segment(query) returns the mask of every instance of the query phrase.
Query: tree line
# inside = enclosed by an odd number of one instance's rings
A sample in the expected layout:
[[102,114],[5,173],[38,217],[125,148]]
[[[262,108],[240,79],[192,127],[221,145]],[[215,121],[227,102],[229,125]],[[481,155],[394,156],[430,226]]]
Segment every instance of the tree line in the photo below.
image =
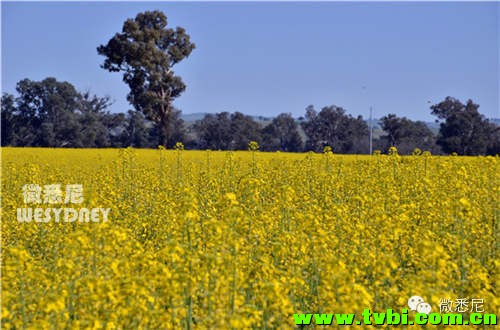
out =
[[[341,107],[333,105],[324,107],[317,111],[312,105],[306,108],[305,116],[297,120],[287,113],[280,114],[265,126],[241,112],[209,114],[192,125],[186,125],[181,118],[181,112],[173,106],[174,99],[180,96],[186,87],[181,77],[177,76],[173,70],[174,66],[189,56],[196,47],[183,27],[167,28],[167,16],[162,11],[146,11],[126,20],[121,31],[110,38],[108,42],[97,47],[97,53],[105,58],[101,67],[110,72],[119,72],[130,90],[127,99],[134,109],[124,113],[110,113],[108,109],[111,103],[109,97],[100,97],[89,92],[78,92],[70,82],[61,82],[51,77],[41,81],[21,80],[16,87],[17,95],[3,94],[1,99],[2,121],[1,146],[80,147],[124,147],[153,148],[159,146],[170,147],[180,142],[190,149],[245,150],[251,140],[257,142],[263,151],[312,151],[321,152],[327,146],[337,153],[368,153],[369,126],[361,116],[354,117]],[[454,98],[449,97],[430,108],[440,123],[439,134],[434,134],[425,123],[390,114],[381,118],[380,123],[384,133],[373,141],[375,149],[385,151],[394,146],[403,154],[411,153],[416,148],[428,150],[435,154],[455,152],[462,155],[500,154],[500,128],[478,112],[479,105],[469,99],[465,104]]]
[[[111,104],[109,97],[100,97],[89,92],[79,92],[71,83],[58,81],[54,78],[47,78],[41,81],[20,80],[16,86],[17,96],[5,92],[1,99],[2,120],[1,135],[2,146],[35,147],[55,147],[90,148],[117,147],[156,148],[163,138],[167,147],[172,147],[178,142],[182,142],[186,149],[237,150],[247,150],[249,141],[256,141],[262,151],[276,151],[293,152],[310,151],[321,152],[328,145],[334,153],[365,154],[369,149],[369,126],[362,116],[354,117],[338,106],[325,106],[318,111],[312,105],[305,108],[305,116],[297,119],[288,113],[281,113],[266,124],[240,112],[207,114],[201,120],[188,124],[181,119],[181,111],[174,108],[169,115],[168,128],[162,135],[161,123],[150,120],[139,110],[130,110],[126,113],[112,113],[107,110]],[[378,121],[383,133],[373,140],[374,149],[385,153],[392,146],[396,147],[400,154],[411,154],[416,148],[433,154],[488,155],[500,154],[500,127],[487,119],[478,112],[479,106],[469,99],[465,104],[454,98],[448,97],[443,101],[431,106],[431,112],[440,122],[440,128],[436,135],[424,122],[388,114]]]

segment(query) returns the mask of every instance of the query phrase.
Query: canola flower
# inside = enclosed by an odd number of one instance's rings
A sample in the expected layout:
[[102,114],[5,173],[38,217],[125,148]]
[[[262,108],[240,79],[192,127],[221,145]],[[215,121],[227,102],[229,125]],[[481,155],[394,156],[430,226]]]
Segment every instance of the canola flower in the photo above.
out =
[[[496,313],[500,308],[498,266],[499,169],[497,157],[438,157],[418,152],[411,156],[400,156],[392,149],[391,155],[349,156],[333,154],[329,148],[322,154],[263,153],[253,144],[243,152],[184,151],[181,144],[174,150],[122,150],[22,149],[4,148],[2,160],[2,328],[10,329],[294,329],[293,313],[361,313],[365,307],[375,311],[407,308],[407,299],[414,295],[423,296],[436,310],[440,298],[466,297],[483,299],[485,312]],[[83,208],[110,208],[108,222],[73,222],[19,223],[16,218],[16,209],[24,206],[22,188],[26,184],[82,184],[84,192]]]

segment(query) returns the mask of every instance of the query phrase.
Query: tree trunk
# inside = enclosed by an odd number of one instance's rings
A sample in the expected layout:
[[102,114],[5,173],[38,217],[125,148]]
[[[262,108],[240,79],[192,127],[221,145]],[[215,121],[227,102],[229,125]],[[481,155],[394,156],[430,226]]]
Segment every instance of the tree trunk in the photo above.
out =
[[163,147],[167,148],[168,138],[169,133],[168,130],[168,120],[166,119],[167,117],[166,115],[162,115],[159,125],[159,145],[163,146]]
[[167,101],[161,105],[160,113],[159,134],[159,144],[164,147],[167,148],[168,139],[169,135],[169,127],[170,108],[169,99],[166,92],[165,92],[162,87],[161,91],[160,96],[163,102]]

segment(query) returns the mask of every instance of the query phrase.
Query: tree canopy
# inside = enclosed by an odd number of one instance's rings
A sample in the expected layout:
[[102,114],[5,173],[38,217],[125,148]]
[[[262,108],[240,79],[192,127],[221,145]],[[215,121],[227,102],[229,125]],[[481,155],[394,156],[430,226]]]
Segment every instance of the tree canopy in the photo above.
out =
[[306,109],[305,121],[301,124],[308,139],[306,143],[306,149],[316,151],[322,151],[325,146],[331,147],[333,152],[340,153],[366,153],[369,133],[367,124],[361,116],[355,118],[350,115],[342,108],[334,105],[323,107],[318,114],[311,104]]
[[196,45],[190,41],[190,37],[182,27],[167,28],[167,17],[162,11],[147,11],[139,14],[134,18],[126,20],[123,25],[122,32],[115,34],[106,45],[101,45],[97,48],[98,54],[106,57],[101,67],[111,72],[123,72],[123,80],[130,88],[128,99],[135,109],[142,112],[149,119],[159,124],[159,143],[166,147],[172,136],[171,122],[175,120],[174,109],[171,102],[185,90],[186,86],[180,77],[174,74],[173,67],[182,60],[190,55]]
[[[83,147],[121,147],[156,148],[158,139],[164,129],[161,123],[152,121],[140,110],[130,110],[125,113],[111,113],[107,110],[111,104],[109,97],[100,97],[87,91],[79,92],[72,84],[50,77],[40,81],[25,79],[19,81],[16,88],[17,96],[5,93],[1,98],[2,122],[2,146]],[[295,120],[290,113],[283,113],[271,119],[250,116],[239,112],[207,114],[200,120],[186,125],[181,117],[181,111],[172,107],[167,124],[166,144],[172,146],[181,141],[189,149],[236,150],[247,150],[249,141],[257,141],[262,151],[277,151],[298,152],[306,150],[321,152],[326,147],[330,147],[336,153],[367,153],[369,137],[367,123],[361,116],[353,117],[342,108],[334,105],[322,108],[318,113],[313,106],[308,106],[304,117]],[[449,154],[454,152],[464,155],[494,155],[500,153],[500,127],[489,121],[477,111],[479,106],[470,100],[465,104],[448,96],[444,101],[432,106],[432,113],[437,116],[441,124],[437,135],[423,122],[388,114],[380,119],[382,134],[374,139],[374,145],[385,152],[395,146],[400,154],[411,154],[416,148],[430,151],[434,154]]]
[[105,147],[111,144],[110,132],[113,127],[113,115],[109,114],[106,110],[111,103],[108,97],[99,97],[88,92],[82,94],[76,90],[74,86],[68,82],[62,82],[50,77],[40,81],[35,81],[24,79],[18,82],[16,89],[18,97],[6,93],[2,97],[2,145],[24,146],[61,147]]
[[431,106],[432,114],[436,116],[441,121],[439,133],[437,139],[437,144],[440,145],[445,153],[451,153],[455,152],[461,155],[473,155],[496,154],[500,152],[498,148],[500,144],[499,135],[500,128],[496,125],[490,122],[478,111],[479,105],[470,100],[464,104],[457,99],[450,97],[446,97],[444,101]]
[[386,134],[381,136],[381,146],[384,150],[388,150],[391,147],[396,147],[400,154],[411,154],[416,148],[429,151],[435,153],[438,151],[435,147],[435,135],[424,122],[418,121],[413,121],[405,117],[399,117],[394,114],[389,114],[381,118],[381,127]]

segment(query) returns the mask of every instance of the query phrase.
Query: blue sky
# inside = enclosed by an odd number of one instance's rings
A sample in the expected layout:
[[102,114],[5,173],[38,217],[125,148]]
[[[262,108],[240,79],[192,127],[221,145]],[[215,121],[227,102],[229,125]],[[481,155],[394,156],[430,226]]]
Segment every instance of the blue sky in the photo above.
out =
[[376,118],[389,113],[421,120],[432,120],[428,102],[436,103],[449,95],[464,100],[470,98],[481,105],[480,112],[489,117],[499,117],[499,3],[275,3],[120,3],[116,2],[62,3],[20,3],[2,2],[2,91],[14,93],[16,83],[23,78],[38,80],[51,76],[71,82],[80,90],[88,90],[99,95],[110,95],[115,102],[111,109],[115,113],[132,108],[125,99],[129,88],[121,81],[121,74],[108,72],[100,68],[103,58],[97,54],[96,47],[106,42],[121,29],[124,21],[142,11],[160,9],[166,13],[170,26],[183,26],[197,45],[191,56],[173,69],[185,80],[188,89],[174,104],[185,113],[239,111],[249,114],[270,116],[287,111],[298,117],[304,114],[306,105],[313,104],[317,109],[332,104],[344,107],[350,114],[368,116],[369,106],[373,105]]

